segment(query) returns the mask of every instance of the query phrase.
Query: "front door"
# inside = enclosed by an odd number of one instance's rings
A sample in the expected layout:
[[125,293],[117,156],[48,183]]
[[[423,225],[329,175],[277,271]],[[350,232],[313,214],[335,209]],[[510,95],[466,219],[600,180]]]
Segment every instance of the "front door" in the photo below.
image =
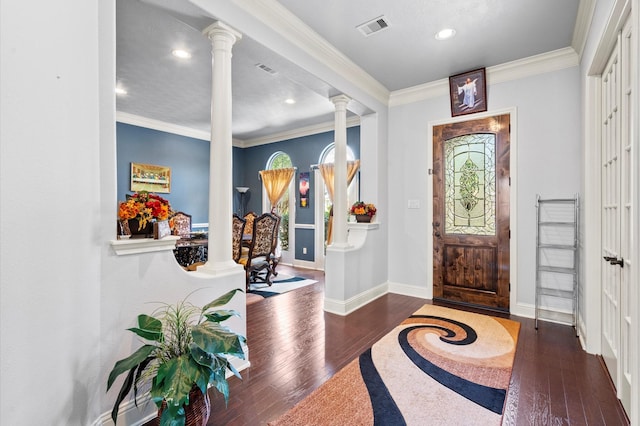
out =
[[487,118],[436,126],[433,130],[433,194],[433,234],[434,260],[433,299],[479,306],[505,311],[509,310],[510,249],[509,245],[510,181],[510,116],[506,114]]

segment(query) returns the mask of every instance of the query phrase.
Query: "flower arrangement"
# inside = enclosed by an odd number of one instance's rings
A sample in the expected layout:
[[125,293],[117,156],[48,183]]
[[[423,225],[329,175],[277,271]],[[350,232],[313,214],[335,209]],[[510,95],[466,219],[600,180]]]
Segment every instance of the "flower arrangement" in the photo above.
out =
[[350,213],[353,215],[365,215],[371,217],[375,215],[377,211],[375,205],[370,203],[368,204],[361,201],[357,201],[351,206]]
[[155,194],[150,193],[146,191],[141,191],[132,195],[127,195],[127,201],[119,203],[118,216],[120,220],[138,219],[139,225],[139,230],[143,229],[147,224],[155,219],[159,221],[166,220],[173,214],[169,201]]

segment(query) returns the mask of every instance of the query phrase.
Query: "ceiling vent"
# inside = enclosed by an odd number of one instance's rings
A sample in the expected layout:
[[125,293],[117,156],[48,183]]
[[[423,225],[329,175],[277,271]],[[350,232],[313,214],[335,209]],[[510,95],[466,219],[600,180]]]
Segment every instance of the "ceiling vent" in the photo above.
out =
[[389,23],[383,15],[379,17],[355,27],[359,30],[366,36],[369,36],[373,34],[381,31],[389,27]]
[[268,73],[273,75],[277,74],[277,71],[271,68],[264,64],[260,63],[256,64],[255,66],[258,68]]

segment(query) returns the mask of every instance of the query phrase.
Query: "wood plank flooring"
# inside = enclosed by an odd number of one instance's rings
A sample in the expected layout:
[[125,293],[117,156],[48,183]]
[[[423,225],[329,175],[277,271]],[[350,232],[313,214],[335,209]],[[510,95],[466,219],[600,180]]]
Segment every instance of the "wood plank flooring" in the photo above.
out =
[[[430,302],[423,299],[393,294],[386,295],[345,317],[323,312],[323,272],[290,268],[281,264],[278,271],[319,280],[316,284],[247,305],[247,336],[252,367],[242,372],[243,381],[234,377],[230,378],[230,400],[226,409],[223,397],[216,391],[210,390],[212,408],[208,425],[264,425],[280,416],[424,304]],[[532,320],[506,315],[522,323],[503,423],[507,425],[602,425],[613,426],[629,424],[599,358],[582,351],[572,327],[540,322],[537,333]],[[155,420],[146,426],[156,425]]]

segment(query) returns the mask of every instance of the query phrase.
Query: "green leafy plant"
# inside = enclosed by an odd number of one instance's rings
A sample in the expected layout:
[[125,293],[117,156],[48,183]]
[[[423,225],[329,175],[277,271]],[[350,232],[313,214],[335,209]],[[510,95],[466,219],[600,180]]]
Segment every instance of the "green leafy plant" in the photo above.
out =
[[244,292],[240,289],[234,289],[207,304],[201,309],[184,300],[174,305],[164,304],[151,316],[143,314],[138,316],[138,327],[127,329],[151,343],[145,344],[128,357],[116,362],[108,378],[107,391],[111,388],[116,378],[123,373],[128,372],[114,405],[111,418],[116,422],[120,404],[133,388],[134,400],[137,405],[137,399],[143,385],[150,389],[151,400],[160,408],[165,404],[160,420],[160,425],[185,425],[185,406],[189,404],[189,392],[196,386],[205,396],[209,385],[216,388],[228,402],[229,388],[226,378],[227,369],[232,371],[234,375],[241,379],[239,372],[229,362],[228,356],[235,356],[244,360],[242,345],[245,341],[244,337],[219,324],[233,316],[240,316],[235,310],[212,309],[227,304],[236,292]]

